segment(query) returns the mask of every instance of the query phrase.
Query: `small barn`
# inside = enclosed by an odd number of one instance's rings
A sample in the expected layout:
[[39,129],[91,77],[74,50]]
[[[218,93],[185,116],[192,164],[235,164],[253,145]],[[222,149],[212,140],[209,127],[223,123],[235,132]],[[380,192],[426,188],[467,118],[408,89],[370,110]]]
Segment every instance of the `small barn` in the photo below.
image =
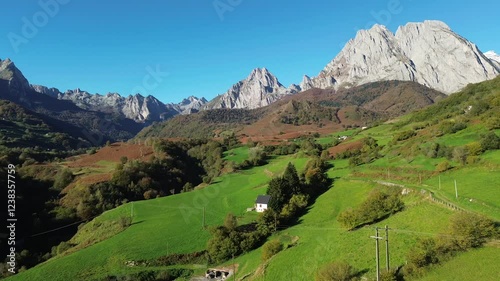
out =
[[255,202],[255,210],[258,212],[263,212],[268,209],[269,202],[271,197],[270,195],[258,195],[258,196]]

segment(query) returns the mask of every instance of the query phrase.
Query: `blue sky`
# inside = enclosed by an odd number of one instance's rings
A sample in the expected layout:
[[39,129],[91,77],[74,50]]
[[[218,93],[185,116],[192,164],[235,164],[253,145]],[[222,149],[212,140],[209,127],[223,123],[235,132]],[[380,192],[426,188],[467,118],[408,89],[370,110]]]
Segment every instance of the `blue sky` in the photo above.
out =
[[302,75],[316,76],[327,63],[332,60],[350,38],[354,37],[357,30],[371,27],[376,21],[394,31],[404,23],[435,19],[444,21],[456,32],[477,44],[482,51],[495,50],[500,53],[500,23],[498,16],[500,0],[459,1],[395,0],[350,1],[326,0],[317,1],[253,0],[20,0],[15,1],[2,1],[0,23],[0,59],[11,58],[32,84],[40,84],[58,88],[62,91],[78,88],[94,93],[117,92],[125,96],[139,91],[144,95],[152,94],[164,102],[179,102],[182,98],[193,95],[210,99],[226,91],[231,85],[244,78],[256,67],[267,67],[285,86],[302,81]]

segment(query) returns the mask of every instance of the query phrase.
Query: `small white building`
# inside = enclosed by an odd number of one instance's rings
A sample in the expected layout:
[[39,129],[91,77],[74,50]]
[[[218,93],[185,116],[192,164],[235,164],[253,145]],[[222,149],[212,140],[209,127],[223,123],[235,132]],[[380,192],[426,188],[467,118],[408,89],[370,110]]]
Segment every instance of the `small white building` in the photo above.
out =
[[258,195],[258,196],[255,203],[255,210],[258,212],[263,212],[268,209],[268,205],[271,197],[270,195]]

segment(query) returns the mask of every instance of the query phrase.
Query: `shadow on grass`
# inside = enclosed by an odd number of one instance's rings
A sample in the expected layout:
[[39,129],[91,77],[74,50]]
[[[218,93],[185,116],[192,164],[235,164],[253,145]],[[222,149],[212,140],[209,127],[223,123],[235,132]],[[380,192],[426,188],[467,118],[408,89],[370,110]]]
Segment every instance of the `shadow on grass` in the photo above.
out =
[[[282,228],[280,229],[285,229],[299,224],[302,223],[302,217],[307,214],[315,203],[318,197],[319,197],[333,187],[335,180],[339,179],[341,177],[335,177],[333,178],[328,178],[323,187],[319,187],[316,192],[311,192],[309,189],[308,193],[310,197],[309,198],[308,206],[302,210],[297,213],[294,217],[288,219],[288,220],[284,221],[285,225],[282,224]],[[308,187],[310,188],[314,188],[314,186],[312,187]]]
[[144,220],[142,220],[135,222],[131,223],[131,227],[133,225],[139,224],[144,222]]

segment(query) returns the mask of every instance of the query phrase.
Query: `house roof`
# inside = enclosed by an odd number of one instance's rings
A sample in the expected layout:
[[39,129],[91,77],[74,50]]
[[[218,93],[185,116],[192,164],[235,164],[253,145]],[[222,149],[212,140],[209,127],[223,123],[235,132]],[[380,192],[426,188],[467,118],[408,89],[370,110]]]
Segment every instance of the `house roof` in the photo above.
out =
[[258,196],[255,203],[258,204],[268,204],[270,200],[271,196],[269,195],[258,195]]

